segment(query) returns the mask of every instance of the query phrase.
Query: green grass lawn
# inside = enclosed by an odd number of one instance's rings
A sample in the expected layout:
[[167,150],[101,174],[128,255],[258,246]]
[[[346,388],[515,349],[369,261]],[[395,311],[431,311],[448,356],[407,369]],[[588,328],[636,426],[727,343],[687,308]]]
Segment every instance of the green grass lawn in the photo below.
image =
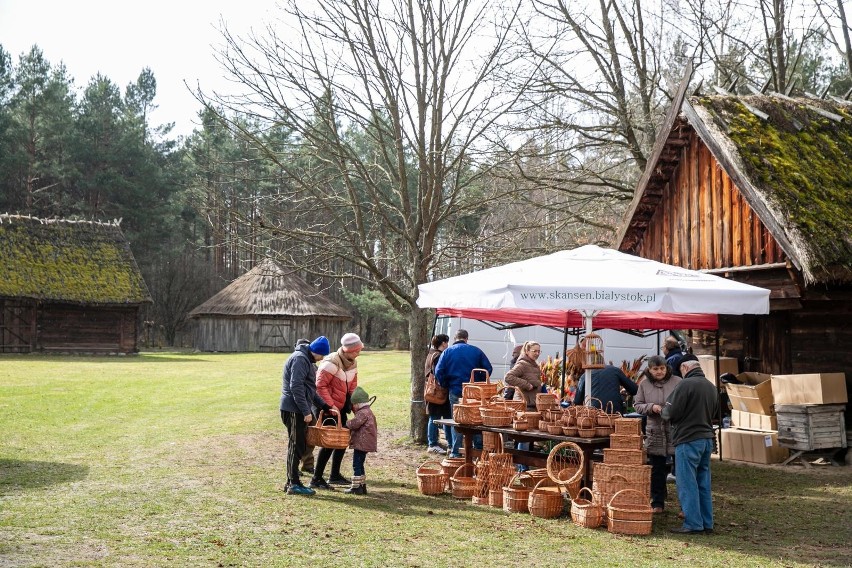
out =
[[[414,470],[427,456],[422,448],[407,444],[409,395],[407,352],[365,352],[359,360],[361,386],[379,398],[374,407],[381,433],[380,452],[367,458],[370,495],[363,497],[324,492],[311,499],[283,494],[285,434],[277,411],[283,355],[161,353],[127,357],[2,356],[0,364],[0,566],[560,566],[565,565],[628,566],[852,566],[852,468],[826,468],[807,473],[798,467],[754,467],[714,462],[713,467],[717,535],[685,538],[666,531],[677,524],[675,498],[650,537],[626,537],[574,527],[567,518],[542,520],[458,501],[449,496],[423,497],[417,491]],[[351,456],[347,455],[343,472],[351,475]]]

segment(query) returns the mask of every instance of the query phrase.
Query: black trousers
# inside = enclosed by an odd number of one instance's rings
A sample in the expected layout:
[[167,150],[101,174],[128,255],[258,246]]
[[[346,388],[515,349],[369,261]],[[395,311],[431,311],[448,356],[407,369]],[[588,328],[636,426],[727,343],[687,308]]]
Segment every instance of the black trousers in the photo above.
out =
[[281,410],[281,418],[287,430],[288,434],[287,471],[287,479],[288,485],[300,485],[299,467],[301,459],[306,450],[306,441],[307,425],[304,421],[304,417],[300,414]]
[[[318,479],[323,477],[327,463],[330,458],[332,462],[330,478],[341,477],[340,470],[346,449],[338,449],[320,448],[316,458],[313,478]],[[327,425],[336,424],[336,418],[332,417],[327,417],[322,420]],[[341,425],[345,428],[347,421],[347,416],[341,413]]]
[[666,481],[667,473],[666,456],[653,455],[649,455],[648,458],[651,464],[651,486],[650,490],[651,496],[651,507],[657,507],[664,508],[667,495],[667,486]]

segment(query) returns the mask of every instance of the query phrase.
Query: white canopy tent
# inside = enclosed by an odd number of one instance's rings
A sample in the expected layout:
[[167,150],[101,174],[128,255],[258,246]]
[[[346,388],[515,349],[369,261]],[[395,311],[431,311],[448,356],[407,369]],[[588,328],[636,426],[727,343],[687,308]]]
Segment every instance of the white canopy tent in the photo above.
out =
[[[422,308],[471,308],[506,312],[567,310],[579,312],[583,318],[587,332],[591,332],[594,316],[616,312],[648,312],[664,314],[765,314],[769,312],[769,290],[728,280],[717,276],[666,264],[591,245],[581,247],[420,285],[417,303]],[[586,370],[587,394],[591,393],[591,372]]]

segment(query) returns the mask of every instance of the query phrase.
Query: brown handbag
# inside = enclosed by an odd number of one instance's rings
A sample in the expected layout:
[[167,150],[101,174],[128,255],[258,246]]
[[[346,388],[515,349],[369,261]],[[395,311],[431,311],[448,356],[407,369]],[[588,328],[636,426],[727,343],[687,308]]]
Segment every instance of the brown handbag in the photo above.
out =
[[425,402],[438,405],[446,403],[448,396],[448,390],[440,386],[434,375],[430,373],[427,377],[426,380],[424,392],[424,398]]

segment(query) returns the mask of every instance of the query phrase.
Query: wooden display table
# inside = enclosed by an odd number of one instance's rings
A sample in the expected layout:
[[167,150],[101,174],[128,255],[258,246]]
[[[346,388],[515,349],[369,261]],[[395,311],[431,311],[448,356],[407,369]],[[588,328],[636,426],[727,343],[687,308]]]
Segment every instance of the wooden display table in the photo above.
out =
[[[610,437],[585,438],[556,435],[536,430],[529,431],[518,431],[510,427],[491,427],[479,425],[458,425],[453,419],[440,419],[433,422],[440,426],[450,426],[456,428],[464,437],[464,454],[466,462],[472,462],[474,454],[478,455],[480,451],[472,449],[472,438],[476,433],[491,432],[500,434],[504,442],[509,441],[523,442],[552,441],[556,443],[568,441],[577,444],[583,452],[585,465],[584,480],[590,484],[592,469],[592,457],[595,450],[609,447]],[[504,452],[512,454],[514,462],[534,467],[546,467],[546,463],[548,454],[504,447]]]
[[778,430],[777,438],[780,446],[796,450],[783,464],[788,464],[799,458],[806,467],[811,466],[801,455],[822,450],[836,450],[847,446],[847,441],[843,415],[845,404],[803,405],[776,405],[777,424]]

